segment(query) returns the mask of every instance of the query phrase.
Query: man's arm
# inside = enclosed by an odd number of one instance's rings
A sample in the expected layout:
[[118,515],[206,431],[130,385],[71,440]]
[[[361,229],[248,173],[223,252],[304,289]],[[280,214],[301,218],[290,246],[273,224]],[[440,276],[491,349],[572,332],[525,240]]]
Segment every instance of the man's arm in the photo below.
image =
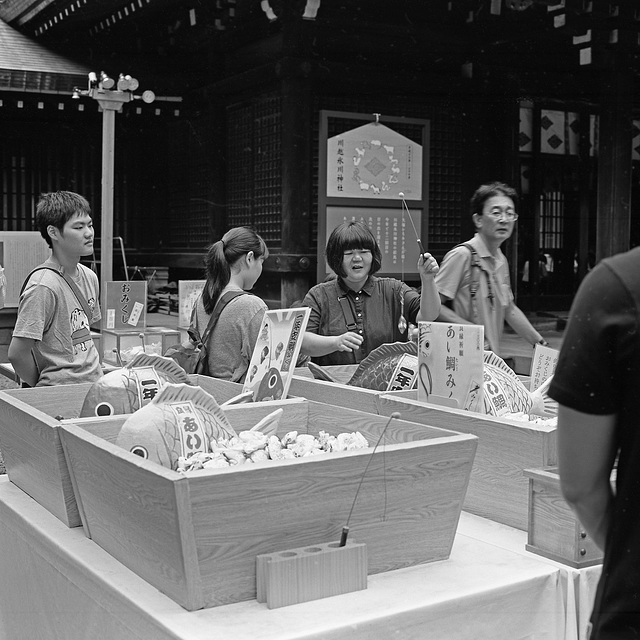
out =
[[562,493],[589,535],[600,549],[604,549],[611,514],[613,494],[610,481],[611,472],[616,456],[614,437],[616,414],[608,415],[596,415],[583,413],[561,405],[559,407],[557,431],[560,480]]
[[474,324],[469,321],[463,318],[457,314],[446,304],[450,299],[440,293],[441,305],[440,312],[438,316],[437,321],[442,322],[447,322],[457,324]]
[[13,367],[15,372],[23,382],[32,387],[37,384],[39,377],[39,373],[32,353],[32,349],[36,341],[32,339],[21,337],[13,337],[9,346],[8,353],[9,360]]
[[523,312],[512,301],[505,311],[505,320],[512,328],[516,333],[534,347],[538,343],[544,343],[545,341],[541,335],[531,324]]

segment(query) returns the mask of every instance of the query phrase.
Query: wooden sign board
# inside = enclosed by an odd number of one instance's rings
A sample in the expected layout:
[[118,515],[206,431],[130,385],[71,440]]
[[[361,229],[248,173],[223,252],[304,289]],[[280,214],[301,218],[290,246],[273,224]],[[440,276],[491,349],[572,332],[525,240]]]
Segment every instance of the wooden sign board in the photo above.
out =
[[[417,210],[410,210],[412,225],[408,218],[409,213],[403,212],[400,201],[396,209],[368,207],[351,207],[327,206],[325,244],[334,228],[343,223],[354,220],[363,222],[369,226],[378,243],[382,256],[382,272],[392,274],[405,274],[417,272],[417,263],[419,255],[419,246],[417,242],[415,228],[419,236],[421,235],[421,212]],[[330,269],[327,264],[325,272],[329,273]]]
[[112,330],[145,328],[146,322],[147,282],[140,280],[133,281],[112,281],[106,283],[106,308],[103,312],[104,329]]
[[379,122],[371,122],[327,139],[327,197],[337,197],[399,199],[402,192],[407,199],[422,200],[422,147],[405,136]]

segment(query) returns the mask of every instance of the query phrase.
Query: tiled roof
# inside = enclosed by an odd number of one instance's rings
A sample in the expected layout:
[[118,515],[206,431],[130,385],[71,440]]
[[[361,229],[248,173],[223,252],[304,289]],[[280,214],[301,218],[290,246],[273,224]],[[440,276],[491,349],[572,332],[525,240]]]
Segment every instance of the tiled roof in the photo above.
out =
[[84,83],[90,69],[82,65],[53,52],[15,30],[6,23],[0,19],[0,90],[5,89],[20,90],[33,92],[46,91],[69,91],[73,85]]

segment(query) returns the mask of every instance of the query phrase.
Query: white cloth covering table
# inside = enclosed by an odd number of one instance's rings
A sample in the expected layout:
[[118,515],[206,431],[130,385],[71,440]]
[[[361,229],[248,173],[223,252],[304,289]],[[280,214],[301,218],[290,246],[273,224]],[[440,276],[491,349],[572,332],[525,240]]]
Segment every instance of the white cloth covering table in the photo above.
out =
[[432,640],[563,640],[567,615],[560,568],[459,532],[448,560],[370,576],[367,590],[271,610],[254,600],[190,613],[144,581],[84,536],[81,528],[69,529],[1,475],[0,492],[0,638],[10,640],[25,638],[65,640],[183,639],[286,640],[316,638],[383,638]]

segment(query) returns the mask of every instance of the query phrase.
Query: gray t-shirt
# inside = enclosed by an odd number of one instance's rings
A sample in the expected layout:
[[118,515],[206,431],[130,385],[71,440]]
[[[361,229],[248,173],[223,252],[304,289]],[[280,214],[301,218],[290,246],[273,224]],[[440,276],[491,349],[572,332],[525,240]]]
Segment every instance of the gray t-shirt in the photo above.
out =
[[[208,345],[209,359],[210,376],[237,382],[243,382],[246,375],[267,306],[260,298],[254,295],[249,294],[238,296],[230,301],[223,310],[214,329]],[[205,332],[210,316],[205,312],[201,297],[197,303],[197,326],[201,336]],[[233,287],[227,287],[222,291],[240,290]]]
[[[37,340],[33,350],[40,373],[37,386],[47,386],[95,381],[103,375],[97,350],[91,337],[90,325],[101,319],[98,297],[99,283],[95,273],[79,263],[76,284],[85,297],[92,312],[92,318],[87,318],[80,302],[64,278],[48,269],[37,270],[30,278],[21,296],[13,336]],[[43,264],[59,269],[55,263],[48,261]]]

